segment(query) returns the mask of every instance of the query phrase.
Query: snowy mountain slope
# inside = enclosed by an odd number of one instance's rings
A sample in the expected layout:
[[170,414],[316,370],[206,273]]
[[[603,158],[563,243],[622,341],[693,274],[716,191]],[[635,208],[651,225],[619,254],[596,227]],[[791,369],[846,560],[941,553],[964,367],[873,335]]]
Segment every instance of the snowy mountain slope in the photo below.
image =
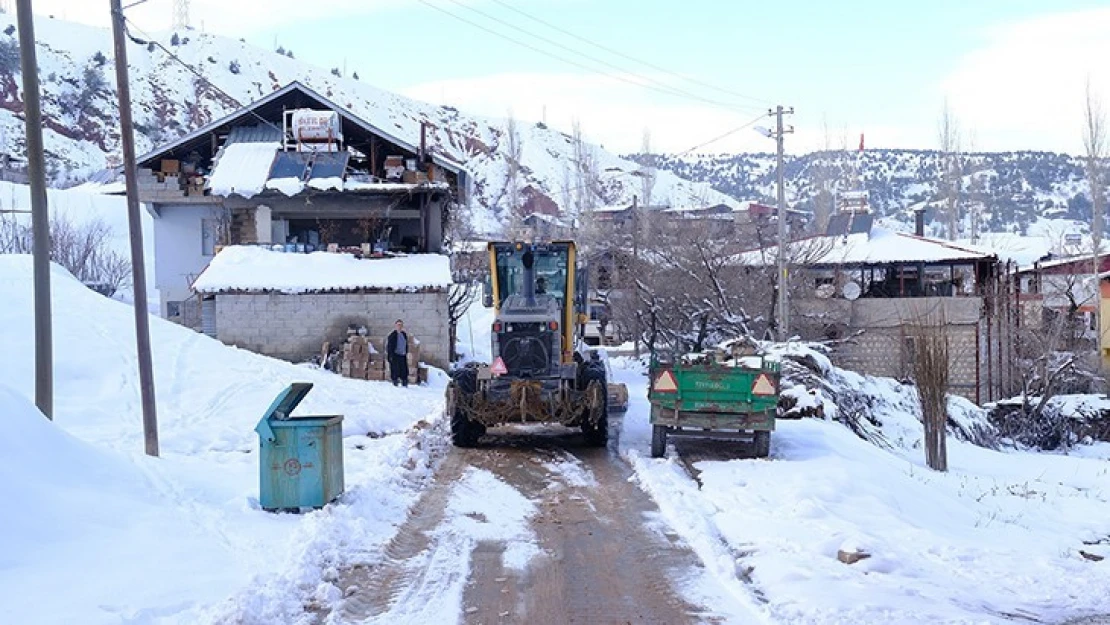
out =
[[[171,46],[174,33],[158,33],[159,40],[204,76],[204,81],[158,48],[133,42],[127,45],[139,154],[224,115],[294,80],[305,84],[381,128],[417,144],[422,120],[432,124],[428,137],[430,148],[461,162],[474,174],[475,221],[482,231],[496,230],[507,216],[505,188],[508,169],[505,121],[471,116],[454,109],[418,102],[349,78],[338,77],[321,68],[234,40],[193,31],[179,32],[179,45]],[[58,185],[80,182],[98,170],[119,164],[121,157],[109,30],[40,17],[36,21],[46,145],[51,180]],[[565,168],[576,168],[572,138],[542,124],[517,123],[521,146],[522,196],[537,206],[561,202]],[[14,15],[0,13],[0,149],[21,155],[24,148],[17,42],[13,27]],[[638,165],[596,148],[597,168],[600,174],[598,205],[629,201],[640,187],[639,179],[630,175]],[[729,198],[666,172],[657,179],[653,196],[679,205],[696,201],[731,202]],[[207,81],[228,94],[229,98],[210,88]]]
[[[10,505],[0,517],[0,528],[8,538],[0,563],[0,622],[25,623],[295,623],[304,618],[303,605],[322,582],[325,569],[364,555],[390,537],[416,496],[443,434],[421,421],[437,421],[442,410],[443,378],[435,375],[430,386],[396,389],[387,383],[359,381],[233,349],[190,330],[156,318],[150,324],[162,456],[156,460],[144,457],[131,306],[95,294],[56,266],[52,275],[55,360],[55,420],[48,424],[24,399],[33,396],[33,313],[30,257],[0,254],[0,339],[8,356],[0,360],[0,413],[10,417],[0,451],[6,459],[0,497]],[[311,515],[272,515],[258,510],[258,442],[253,428],[277,392],[295,380],[315,383],[298,414],[343,414],[347,492],[341,504]]]
[[[1029,233],[1044,229],[1051,220],[1068,220],[1059,230],[1083,231],[1091,218],[1091,203],[1082,159],[1071,155],[1041,152],[1007,152],[965,154],[960,203],[965,208],[962,228],[965,238],[971,230],[967,209],[976,208],[980,215],[979,231]],[[870,192],[871,206],[890,225],[913,228],[913,207],[926,206],[931,209],[925,217],[935,235],[941,232],[936,209],[942,204],[937,185],[944,165],[941,154],[933,150],[879,150],[856,152],[837,151],[785,156],[785,173],[788,202],[803,210],[813,211],[823,188],[831,192],[856,189],[861,173],[864,187]],[[775,155],[760,153],[756,154],[695,154],[680,156],[657,155],[629,157],[646,163],[649,159],[660,168],[688,179],[708,183],[718,190],[741,199],[759,199],[773,203],[775,195]]]

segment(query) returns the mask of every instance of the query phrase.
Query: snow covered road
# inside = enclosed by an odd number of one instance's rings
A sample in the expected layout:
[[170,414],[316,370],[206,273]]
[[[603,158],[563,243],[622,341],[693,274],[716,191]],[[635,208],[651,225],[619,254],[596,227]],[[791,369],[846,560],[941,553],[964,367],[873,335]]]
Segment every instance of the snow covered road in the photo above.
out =
[[[510,427],[484,438],[480,449],[452,450],[439,469],[434,483],[414,506],[407,522],[379,556],[341,574],[337,587],[349,598],[323,621],[327,623],[546,623],[638,623],[761,622],[758,614],[750,610],[745,597],[738,598],[706,573],[695,555],[666,524],[647,495],[630,482],[631,470],[612,450],[586,447],[580,434],[563,428]],[[619,432],[619,417],[613,431]]]

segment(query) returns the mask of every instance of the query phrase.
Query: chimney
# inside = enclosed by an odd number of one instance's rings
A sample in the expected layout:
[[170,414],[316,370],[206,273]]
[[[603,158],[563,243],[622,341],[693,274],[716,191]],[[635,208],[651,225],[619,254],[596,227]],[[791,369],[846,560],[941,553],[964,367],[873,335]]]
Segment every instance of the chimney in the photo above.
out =
[[924,220],[925,208],[919,208],[915,210],[915,235],[924,237]]

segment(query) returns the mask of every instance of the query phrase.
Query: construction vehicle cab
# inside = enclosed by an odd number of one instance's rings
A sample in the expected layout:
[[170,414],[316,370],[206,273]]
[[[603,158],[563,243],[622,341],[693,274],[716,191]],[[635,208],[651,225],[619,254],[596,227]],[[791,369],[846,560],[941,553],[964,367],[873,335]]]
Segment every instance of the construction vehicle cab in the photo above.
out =
[[568,241],[544,242],[491,242],[488,247],[490,267],[489,293],[485,301],[496,310],[491,335],[493,363],[486,365],[469,366],[454,372],[447,390],[447,406],[452,422],[452,439],[457,446],[472,446],[488,427],[512,423],[545,422],[581,427],[590,443],[603,446],[607,439],[607,387],[605,365],[583,350],[580,336],[586,312],[586,272],[578,266],[576,245]]

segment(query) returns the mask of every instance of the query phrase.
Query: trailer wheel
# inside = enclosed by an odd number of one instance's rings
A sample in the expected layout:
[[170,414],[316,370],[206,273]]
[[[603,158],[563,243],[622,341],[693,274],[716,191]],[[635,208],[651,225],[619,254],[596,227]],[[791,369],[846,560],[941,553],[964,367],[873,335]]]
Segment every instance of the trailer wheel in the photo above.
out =
[[667,426],[659,425],[652,425],[651,458],[660,458],[664,456],[666,447],[667,432],[668,430]]
[[472,399],[477,388],[477,373],[471,369],[464,369],[454,373],[448,389],[449,396],[453,396],[453,401],[448,402],[451,409],[451,427],[452,443],[457,447],[472,447],[476,445],[479,438],[484,432],[485,427],[470,418],[462,405]]
[[597,447],[605,447],[608,440],[608,392],[605,367],[602,363],[592,362],[580,366],[579,380],[580,388],[590,393],[596,393],[595,399],[600,404],[599,413],[595,421],[591,421],[591,408],[587,407],[584,411],[581,426],[588,444]]
[[770,454],[770,447],[771,431],[756,431],[753,436],[754,450],[755,457],[760,458],[767,458]]

